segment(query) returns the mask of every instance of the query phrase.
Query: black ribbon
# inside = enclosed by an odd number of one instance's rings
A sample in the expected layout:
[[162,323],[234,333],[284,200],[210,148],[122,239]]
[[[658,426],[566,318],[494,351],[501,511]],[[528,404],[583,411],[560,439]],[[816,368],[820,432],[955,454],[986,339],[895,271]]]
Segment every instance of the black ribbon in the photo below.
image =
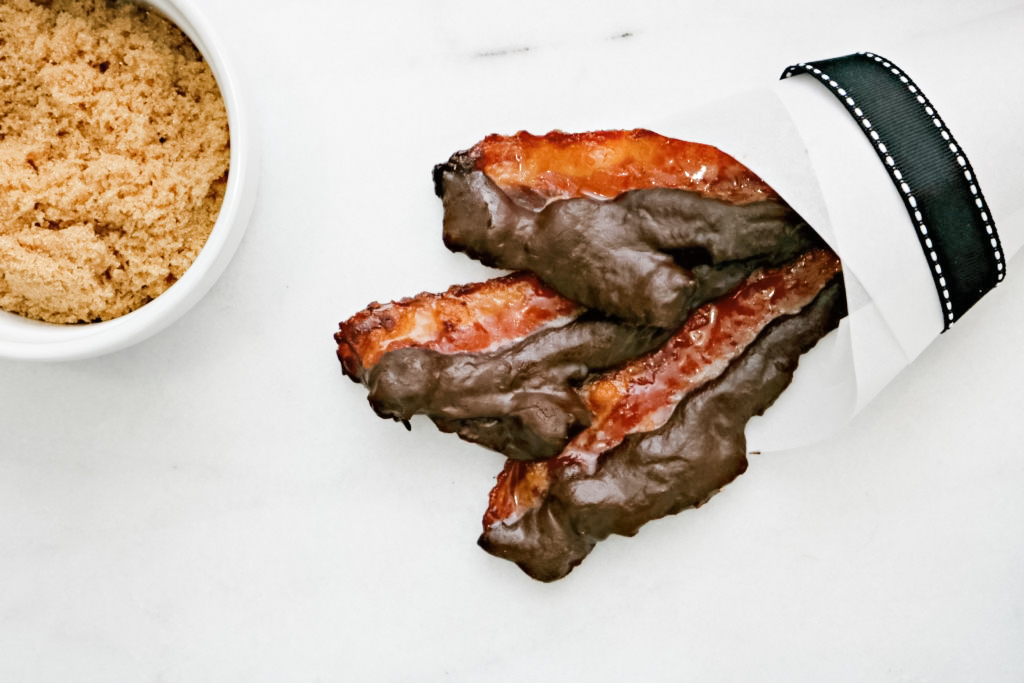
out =
[[826,85],[855,117],[891,177],[909,213],[929,265],[943,311],[944,331],[1005,276],[1005,261],[996,229],[972,166],[931,103],[903,70],[884,58],[869,52],[790,66],[781,78],[807,73]]

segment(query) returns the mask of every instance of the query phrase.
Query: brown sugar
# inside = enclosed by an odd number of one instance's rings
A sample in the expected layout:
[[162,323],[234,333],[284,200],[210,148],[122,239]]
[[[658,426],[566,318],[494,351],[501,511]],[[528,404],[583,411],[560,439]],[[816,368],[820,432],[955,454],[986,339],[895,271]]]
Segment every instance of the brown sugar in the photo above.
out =
[[229,158],[228,114],[210,68],[189,38],[159,14],[131,3],[102,0],[1,0],[0,5],[0,247],[0,308],[32,318],[58,323],[90,322],[118,317],[147,303],[171,286],[193,262],[213,228],[226,186]]

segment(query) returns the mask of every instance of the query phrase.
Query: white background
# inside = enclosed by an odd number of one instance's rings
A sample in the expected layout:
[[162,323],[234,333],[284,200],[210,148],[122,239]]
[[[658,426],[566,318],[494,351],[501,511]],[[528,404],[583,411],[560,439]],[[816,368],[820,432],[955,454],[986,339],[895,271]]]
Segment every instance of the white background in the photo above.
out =
[[411,433],[372,414],[361,388],[341,376],[332,339],[336,324],[366,305],[488,277],[491,272],[443,248],[430,168],[489,133],[649,126],[676,111],[774,81],[788,64],[878,47],[1016,4],[1007,0],[822,3],[803,0],[757,3],[471,1],[345,3],[206,0],[199,5],[247,76],[263,136],[264,170],[253,221],[237,256],[212,292],[190,313],[156,338],[102,359],[60,364],[0,362],[0,681],[893,681],[1024,680],[1024,392],[1024,281],[1011,261],[1009,278],[932,346],[844,430],[811,447],[753,457],[749,471],[702,509],[648,525],[635,539],[611,538],[564,581],[543,585],[475,547],[487,495],[502,459],[416,420]]

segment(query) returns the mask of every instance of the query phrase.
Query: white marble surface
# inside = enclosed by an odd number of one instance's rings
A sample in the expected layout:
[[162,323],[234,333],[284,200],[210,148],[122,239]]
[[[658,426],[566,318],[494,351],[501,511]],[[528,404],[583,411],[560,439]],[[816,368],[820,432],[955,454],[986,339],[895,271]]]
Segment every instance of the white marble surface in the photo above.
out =
[[950,333],[939,339],[842,432],[812,447],[756,457],[747,473],[705,507],[646,527],[636,538],[608,540],[565,581],[543,586],[475,547],[480,517],[500,459],[416,421],[412,433],[372,415],[361,389],[340,375],[331,338],[337,322],[369,303],[478,279],[485,269],[445,250],[440,241],[440,207],[431,190],[431,166],[488,133],[649,125],[670,112],[772,81],[791,63],[870,49],[1016,4],[1006,0],[827,3],[797,0],[763,3],[491,3],[468,1],[350,3],[205,0],[201,9],[224,36],[249,78],[264,137],[263,183],[253,222],[235,260],[207,298],[172,328],[137,347],[97,360],[51,365],[0,361],[0,680],[7,681],[806,681],[1021,681],[1024,672],[1024,425],[1018,416],[1024,399],[1024,279],[1015,271]]

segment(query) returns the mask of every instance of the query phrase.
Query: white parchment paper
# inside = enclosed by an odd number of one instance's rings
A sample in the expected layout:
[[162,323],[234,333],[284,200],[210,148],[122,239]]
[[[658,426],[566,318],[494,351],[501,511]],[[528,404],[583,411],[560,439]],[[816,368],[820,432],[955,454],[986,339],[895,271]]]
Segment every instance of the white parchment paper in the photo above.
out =
[[[809,76],[799,76],[674,116],[655,127],[665,135],[713,144],[738,159],[767,181],[809,222],[843,259],[850,314],[839,327],[804,357],[793,383],[765,416],[752,420],[746,431],[750,451],[768,451],[800,446],[825,437],[841,428],[942,332],[941,311],[926,261],[900,196],[859,125],[827,88]],[[1009,261],[1024,243],[1024,169],[1024,128],[1018,123],[1024,108],[1024,92],[1015,85],[1024,69],[1024,8],[989,16],[947,32],[892,46],[865,45],[863,49],[884,56],[905,71],[927,96],[973,165]],[[948,333],[971,323],[969,311]],[[807,55],[808,62],[842,55]]]

